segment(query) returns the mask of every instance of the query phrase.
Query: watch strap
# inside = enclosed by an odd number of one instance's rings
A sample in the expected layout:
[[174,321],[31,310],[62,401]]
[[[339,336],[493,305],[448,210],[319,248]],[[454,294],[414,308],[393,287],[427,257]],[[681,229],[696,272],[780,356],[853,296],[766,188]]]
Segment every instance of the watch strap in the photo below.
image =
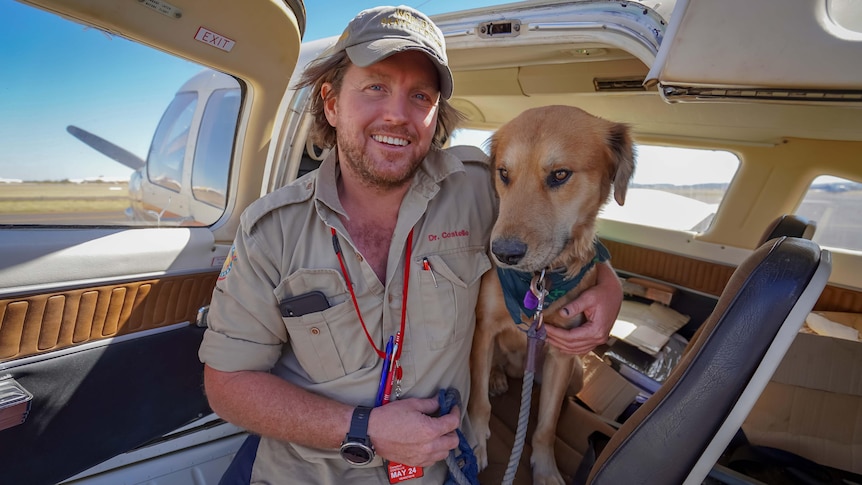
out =
[[369,444],[370,440],[368,436],[368,426],[370,415],[372,408],[364,406],[357,406],[353,412],[351,422],[346,441],[359,441],[366,444]]

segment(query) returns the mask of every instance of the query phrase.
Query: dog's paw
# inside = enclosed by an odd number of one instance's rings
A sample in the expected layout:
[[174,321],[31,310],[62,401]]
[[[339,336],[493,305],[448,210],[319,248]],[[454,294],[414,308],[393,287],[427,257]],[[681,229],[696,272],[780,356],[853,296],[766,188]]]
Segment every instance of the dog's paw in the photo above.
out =
[[551,457],[545,456],[538,456],[534,453],[532,457],[533,485],[567,485],[563,479],[556,466],[555,460]]
[[478,470],[480,472],[485,469],[488,465],[487,440],[480,440],[476,447],[474,449],[474,454],[477,462]]
[[473,450],[477,463],[479,472],[488,466],[488,460],[487,443],[491,436],[491,432],[489,424],[490,414],[490,407],[487,408],[487,413],[477,412],[474,406],[474,402],[471,401],[470,419],[472,424],[472,428],[474,439],[477,444]]
[[508,380],[506,374],[498,367],[493,367],[489,377],[489,396],[496,396],[506,393],[508,389]]

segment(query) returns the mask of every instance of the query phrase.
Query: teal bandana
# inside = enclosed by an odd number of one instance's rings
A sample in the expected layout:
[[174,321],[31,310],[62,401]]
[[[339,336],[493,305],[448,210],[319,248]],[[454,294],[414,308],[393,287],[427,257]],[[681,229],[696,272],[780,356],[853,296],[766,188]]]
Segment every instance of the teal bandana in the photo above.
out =
[[[524,302],[524,297],[530,291],[530,284],[534,275],[529,273],[497,267],[497,271],[504,293],[506,306],[514,322],[522,331],[527,331],[536,309],[528,309]],[[606,247],[596,239],[594,243],[595,255],[593,259],[581,269],[579,273],[573,278],[566,280],[562,270],[548,271],[545,275],[545,286],[549,292],[544,301],[545,309],[553,302],[564,295],[570,290],[578,285],[586,273],[596,264],[610,259],[610,254]]]

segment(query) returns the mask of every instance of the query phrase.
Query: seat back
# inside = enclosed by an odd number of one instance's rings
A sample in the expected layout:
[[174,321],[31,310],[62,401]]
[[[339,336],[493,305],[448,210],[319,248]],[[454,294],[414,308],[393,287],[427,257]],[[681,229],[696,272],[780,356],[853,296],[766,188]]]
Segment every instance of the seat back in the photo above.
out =
[[661,388],[630,417],[611,438],[592,468],[587,483],[595,485],[644,484],[700,484],[741,425],[771,377],[827,282],[831,269],[831,255],[810,240],[782,237],[763,244],[736,269],[721,296],[713,312],[690,342],[683,357]]
[[777,218],[766,230],[760,240],[760,245],[772,239],[783,236],[795,237],[807,239],[812,239],[816,230],[816,222],[794,214],[784,214]]

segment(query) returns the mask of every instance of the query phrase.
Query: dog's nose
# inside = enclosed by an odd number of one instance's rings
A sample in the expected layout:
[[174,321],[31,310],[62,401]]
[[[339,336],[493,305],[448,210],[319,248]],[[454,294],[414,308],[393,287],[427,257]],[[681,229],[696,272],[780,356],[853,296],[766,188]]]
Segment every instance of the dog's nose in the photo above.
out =
[[527,250],[527,245],[518,239],[497,239],[492,242],[491,249],[496,258],[502,263],[509,265],[514,265],[521,261],[525,255]]

